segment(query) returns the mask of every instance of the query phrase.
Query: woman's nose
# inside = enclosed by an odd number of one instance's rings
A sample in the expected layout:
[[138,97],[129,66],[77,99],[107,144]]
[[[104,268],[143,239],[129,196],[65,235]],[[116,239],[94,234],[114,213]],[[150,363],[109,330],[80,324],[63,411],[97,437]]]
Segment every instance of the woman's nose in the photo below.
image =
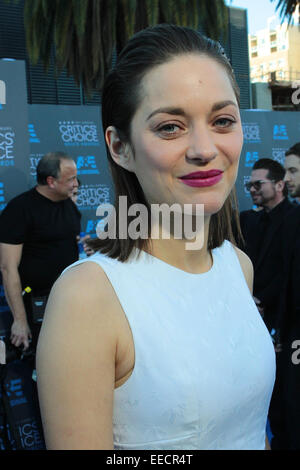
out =
[[208,129],[202,129],[195,129],[191,134],[188,148],[186,152],[186,160],[195,163],[208,163],[216,157],[218,153],[217,149],[213,140],[213,137]]

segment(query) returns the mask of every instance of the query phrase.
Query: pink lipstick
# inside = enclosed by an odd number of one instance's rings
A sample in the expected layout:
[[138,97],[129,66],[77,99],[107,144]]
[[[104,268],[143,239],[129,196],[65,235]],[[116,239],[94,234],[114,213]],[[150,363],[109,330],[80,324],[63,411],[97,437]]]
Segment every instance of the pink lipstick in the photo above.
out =
[[199,171],[188,174],[181,177],[180,178],[181,181],[185,184],[189,186],[196,187],[205,187],[212,186],[216,184],[221,180],[223,175],[223,171],[222,170],[212,169],[214,170],[204,171]]

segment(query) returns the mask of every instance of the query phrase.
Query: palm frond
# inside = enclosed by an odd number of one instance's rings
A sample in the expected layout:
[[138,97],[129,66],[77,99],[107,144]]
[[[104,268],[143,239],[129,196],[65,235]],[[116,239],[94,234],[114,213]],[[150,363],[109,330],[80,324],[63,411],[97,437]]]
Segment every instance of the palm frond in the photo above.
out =
[[113,51],[115,46],[116,38],[116,24],[117,4],[117,0],[102,0],[101,12],[102,22],[102,34],[101,39],[105,62],[105,72],[110,69],[111,64]]
[[189,0],[176,0],[175,5],[176,5],[175,14],[175,18],[176,24],[181,24],[182,26],[186,26],[188,25],[187,20],[187,1]]
[[53,43],[55,47],[55,66],[58,71],[65,67],[68,74],[73,76],[78,85],[82,83],[84,90],[88,93],[93,90],[101,89],[104,78],[110,67],[114,49],[119,52],[134,33],[150,25],[154,25],[160,22],[180,24],[192,27],[197,29],[200,24],[209,36],[217,38],[226,31],[227,17],[227,8],[224,0],[24,0],[24,22],[26,34],[26,43],[30,59],[34,64],[40,59],[47,68],[50,63]]
[[80,39],[84,34],[86,29],[87,11],[89,2],[88,0],[71,0],[72,2],[73,22],[74,20],[75,30],[77,35]]
[[190,4],[188,9],[187,10],[187,24],[194,29],[198,29],[199,23],[199,15],[198,0],[190,0]]
[[147,14],[147,25],[149,26],[153,26],[158,23],[159,15],[159,0],[146,0],[145,2],[145,6]]
[[[201,24],[207,35],[213,39],[218,40],[221,34],[225,35],[227,30],[228,18],[228,10],[223,0],[212,0],[208,2],[204,13],[202,8],[200,19]],[[200,1],[200,7],[202,7],[201,3],[204,3]]]
[[135,18],[136,12],[137,0],[121,0],[122,5],[123,9],[124,19],[124,23],[123,23],[126,36],[126,40],[127,40],[134,34],[135,30]]
[[71,24],[72,26],[72,19],[73,11],[70,2],[67,0],[56,0],[55,28],[54,31],[54,40],[56,48],[56,52],[58,60],[60,64],[65,65],[68,59],[65,53],[67,45],[70,40],[70,31],[72,31]]
[[174,20],[175,14],[175,8],[176,10],[175,4],[175,0],[171,0],[163,1],[165,0],[160,0],[159,7],[160,7],[161,17],[161,21],[167,23],[174,23],[175,19]]
[[291,24],[292,20],[292,16],[296,9],[298,5],[300,9],[300,0],[271,0],[271,2],[277,1],[276,10],[276,11],[280,9],[280,13],[279,14],[281,18],[282,22],[286,19],[288,20],[288,24]]

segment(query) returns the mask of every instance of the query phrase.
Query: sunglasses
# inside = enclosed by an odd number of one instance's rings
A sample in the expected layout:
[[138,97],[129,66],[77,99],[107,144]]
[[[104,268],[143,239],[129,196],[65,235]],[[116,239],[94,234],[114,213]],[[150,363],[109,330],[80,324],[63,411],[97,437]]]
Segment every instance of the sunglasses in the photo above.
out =
[[256,191],[258,191],[260,190],[263,183],[273,182],[275,180],[256,180],[258,181],[250,182],[252,181],[245,183],[245,187],[247,191],[250,191],[251,187],[253,186]]

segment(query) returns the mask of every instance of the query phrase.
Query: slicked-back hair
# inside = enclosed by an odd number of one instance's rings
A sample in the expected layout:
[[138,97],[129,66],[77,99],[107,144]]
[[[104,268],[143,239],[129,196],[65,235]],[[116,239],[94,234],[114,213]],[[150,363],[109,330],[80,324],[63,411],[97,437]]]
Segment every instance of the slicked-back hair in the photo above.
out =
[[[190,54],[196,54],[213,59],[226,70],[238,103],[240,95],[239,89],[230,63],[221,45],[217,42],[204,36],[197,31],[189,28],[166,24],[162,24],[147,28],[135,34],[129,41],[118,57],[116,64],[106,78],[102,94],[102,122],[104,133],[109,126],[115,126],[119,137],[123,143],[131,143],[131,124],[134,116],[143,98],[142,80],[147,73],[155,67],[166,63],[179,56]],[[113,161],[107,148],[108,158],[115,190],[115,200],[116,220],[119,220],[118,196],[127,196],[128,207],[132,204],[140,203],[146,205],[150,217],[150,208],[137,178],[135,174],[126,170]],[[233,217],[238,228],[238,234],[240,234],[236,194],[234,188],[220,211],[211,217],[209,233],[208,248],[212,249],[221,245],[225,239],[234,240],[231,224]],[[111,239],[101,240],[97,239],[92,242],[93,248],[121,261],[126,261],[134,247],[151,249],[150,236],[148,240],[142,239],[133,240],[129,238],[125,239]],[[151,231],[149,218],[149,235]]]
[[[252,170],[264,169],[268,171],[267,178],[275,182],[283,181],[285,176],[285,168],[277,161],[272,159],[266,158],[262,158],[255,162],[253,166]],[[286,196],[288,195],[288,190],[285,184],[283,191],[283,195]]]

